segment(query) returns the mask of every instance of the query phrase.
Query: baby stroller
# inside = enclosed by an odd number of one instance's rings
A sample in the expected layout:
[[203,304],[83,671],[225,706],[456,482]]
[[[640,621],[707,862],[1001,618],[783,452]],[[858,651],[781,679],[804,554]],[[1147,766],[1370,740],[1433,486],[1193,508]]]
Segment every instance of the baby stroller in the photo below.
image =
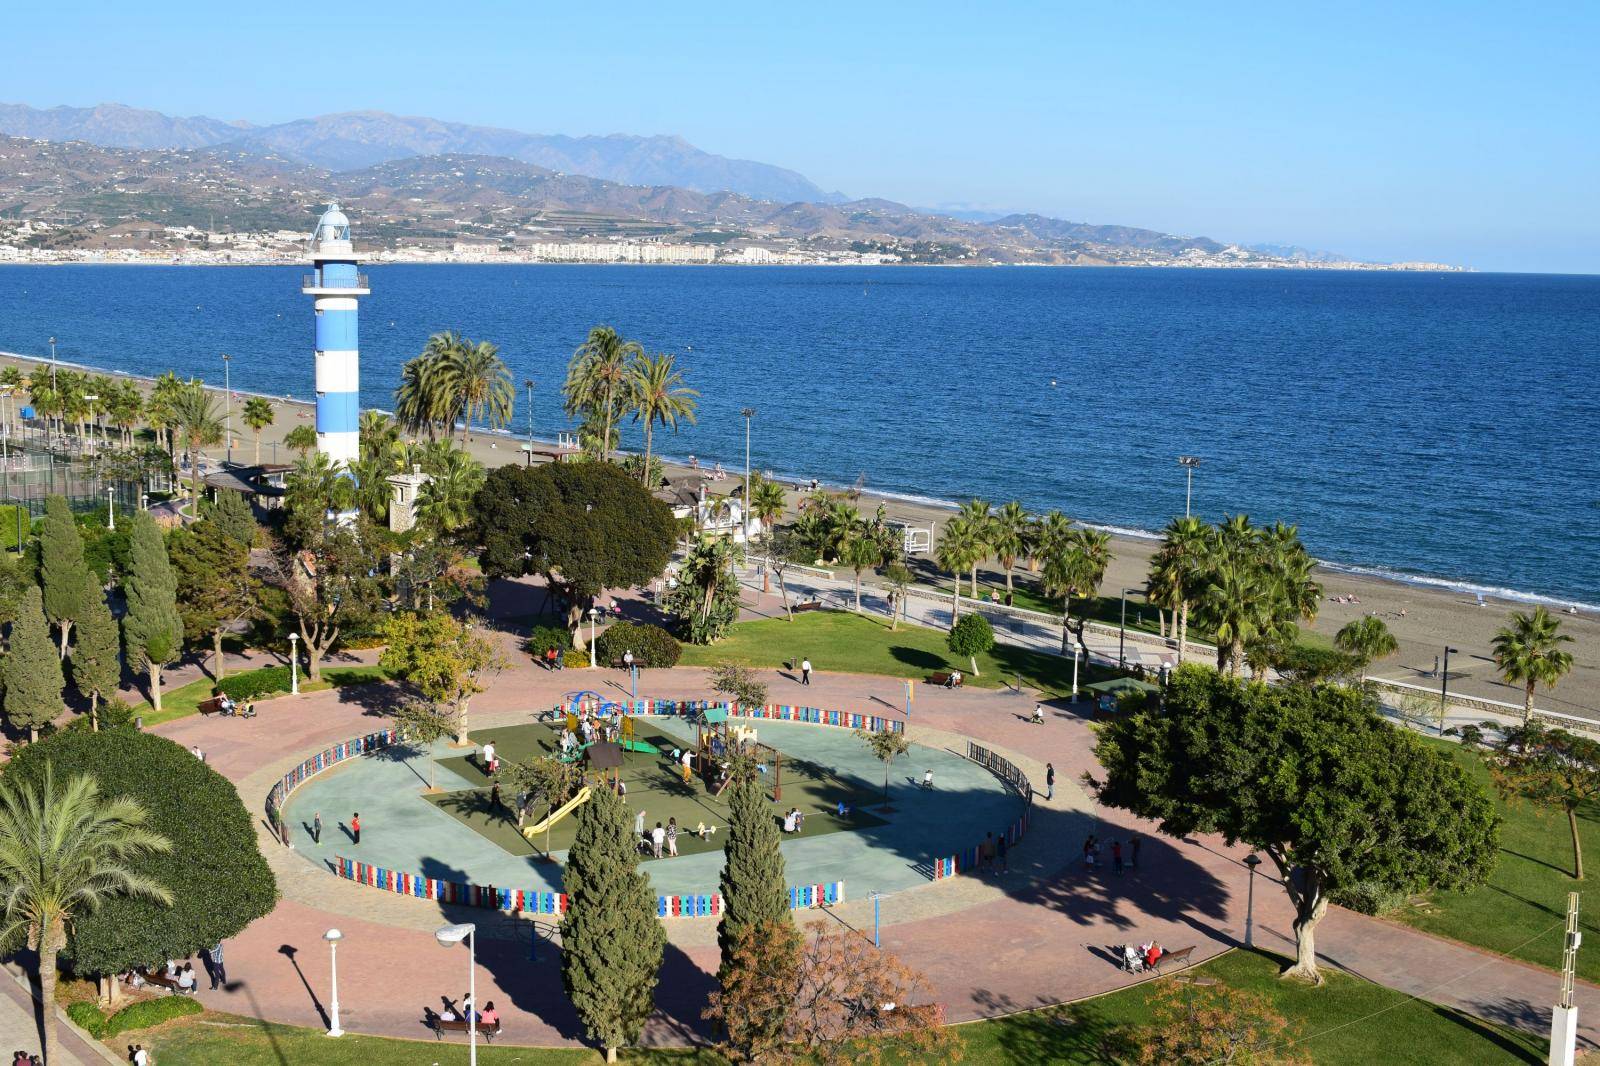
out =
[[1123,945],[1121,957],[1121,968],[1126,972],[1135,974],[1144,972],[1147,968],[1145,962],[1144,956],[1135,945]]

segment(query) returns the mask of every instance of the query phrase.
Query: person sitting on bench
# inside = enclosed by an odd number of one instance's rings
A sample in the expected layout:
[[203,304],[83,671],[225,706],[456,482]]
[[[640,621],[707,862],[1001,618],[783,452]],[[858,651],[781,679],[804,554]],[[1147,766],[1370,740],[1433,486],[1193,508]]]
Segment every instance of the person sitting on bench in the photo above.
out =
[[1154,968],[1164,952],[1158,943],[1153,942],[1143,946],[1142,951],[1146,967]]
[[962,684],[961,675],[959,671],[953,671],[948,674],[944,687],[951,689],[958,687]]

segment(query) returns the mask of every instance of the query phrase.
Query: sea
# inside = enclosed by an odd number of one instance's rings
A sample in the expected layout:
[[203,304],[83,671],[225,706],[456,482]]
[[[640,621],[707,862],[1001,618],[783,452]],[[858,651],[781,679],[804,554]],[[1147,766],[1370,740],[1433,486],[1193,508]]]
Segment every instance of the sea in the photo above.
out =
[[[1600,277],[1506,274],[1083,268],[759,267],[375,264],[361,313],[362,405],[389,409],[401,365],[437,330],[497,343],[518,387],[512,434],[548,439],[568,427],[559,392],[567,362],[592,325],[606,323],[652,350],[674,353],[699,398],[699,421],[656,437],[660,452],[743,469],[746,407],[752,408],[750,455],[756,469],[929,502],[1011,501],[1123,532],[1150,535],[1185,509],[1186,474],[1177,457],[1195,455],[1192,510],[1208,520],[1243,512],[1259,523],[1292,522],[1317,557],[1338,568],[1449,588],[1600,609]],[[227,352],[234,389],[307,399],[313,396],[311,300],[298,292],[303,267],[87,266],[0,267],[0,350],[47,356],[52,335],[60,360],[151,376],[170,368],[220,386]],[[640,444],[638,426],[625,426],[624,445]]]

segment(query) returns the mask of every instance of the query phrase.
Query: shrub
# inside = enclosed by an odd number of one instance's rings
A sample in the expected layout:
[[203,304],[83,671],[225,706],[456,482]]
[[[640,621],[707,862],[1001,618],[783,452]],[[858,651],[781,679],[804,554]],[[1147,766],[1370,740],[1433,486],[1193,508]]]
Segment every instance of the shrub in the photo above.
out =
[[548,651],[554,650],[561,654],[572,648],[571,634],[565,628],[550,626],[541,626],[533,629],[525,644],[525,650],[536,659],[541,659]]
[[290,669],[287,665],[261,668],[227,677],[215,686],[214,692],[225,695],[237,701],[254,699],[278,692],[288,692],[291,687]]
[[1363,882],[1347,888],[1337,890],[1330,894],[1331,901],[1340,906],[1368,915],[1381,916],[1397,909],[1409,901],[1408,893],[1368,882]]
[[94,1038],[101,1039],[108,1035],[108,1020],[98,1006],[90,1002],[73,1002],[66,1007],[67,1013],[73,1022]]
[[681,648],[677,640],[664,629],[656,625],[632,623],[624,621],[613,624],[598,636],[596,650],[599,662],[608,663],[621,659],[631,649],[637,666],[653,668],[669,668],[675,666],[681,654]]
[[126,1031],[148,1028],[179,1017],[201,1013],[205,1009],[195,997],[183,995],[166,995],[158,998],[136,1001],[123,1008],[106,1020],[105,1036],[110,1037]]
[[589,655],[587,651],[576,649],[569,649],[563,653],[562,661],[565,668],[587,668],[589,664]]

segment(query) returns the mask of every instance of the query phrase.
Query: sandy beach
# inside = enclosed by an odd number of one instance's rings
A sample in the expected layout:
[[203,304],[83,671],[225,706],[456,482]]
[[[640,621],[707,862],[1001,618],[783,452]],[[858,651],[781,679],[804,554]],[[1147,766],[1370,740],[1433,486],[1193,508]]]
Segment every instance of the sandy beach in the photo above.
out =
[[[1489,656],[1491,641],[1511,611],[1532,609],[1530,604],[1489,597],[1482,607],[1473,595],[1318,567],[1325,595],[1317,620],[1305,628],[1329,637],[1347,622],[1364,614],[1378,614],[1399,640],[1400,652],[1375,666],[1371,675],[1436,688],[1435,659],[1451,646],[1450,691],[1521,705],[1522,691],[1501,681]],[[1574,669],[1555,689],[1538,691],[1536,705],[1549,710],[1600,719],[1600,618],[1590,613],[1561,614],[1563,632],[1573,638]],[[1101,591],[1142,586],[1157,541],[1120,535],[1114,537],[1114,557]],[[273,462],[273,444],[278,444],[277,461],[291,461],[293,456],[280,446],[285,434],[300,425],[314,423],[314,404],[270,396],[278,418],[262,433],[262,458]],[[942,506],[875,494],[869,488],[861,493],[860,509],[869,514],[882,502],[889,516],[922,526],[941,526],[953,512]],[[526,461],[522,438],[500,434],[474,433],[467,447],[479,460],[490,466]],[[254,437],[238,420],[239,399],[234,400],[234,460],[247,463],[254,458]],[[724,463],[730,477],[711,486],[718,493],[730,492],[743,476],[732,463]],[[148,386],[149,379],[89,367],[85,369]],[[29,367],[49,361],[0,354],[0,363],[13,362]],[[668,464],[669,477],[691,473],[686,467]],[[658,437],[656,446],[671,449],[671,437]],[[222,459],[226,449],[214,449],[212,459]],[[713,465],[716,457],[701,457],[704,464]],[[790,493],[791,508],[800,494]],[[546,409],[555,407],[547,395]]]

